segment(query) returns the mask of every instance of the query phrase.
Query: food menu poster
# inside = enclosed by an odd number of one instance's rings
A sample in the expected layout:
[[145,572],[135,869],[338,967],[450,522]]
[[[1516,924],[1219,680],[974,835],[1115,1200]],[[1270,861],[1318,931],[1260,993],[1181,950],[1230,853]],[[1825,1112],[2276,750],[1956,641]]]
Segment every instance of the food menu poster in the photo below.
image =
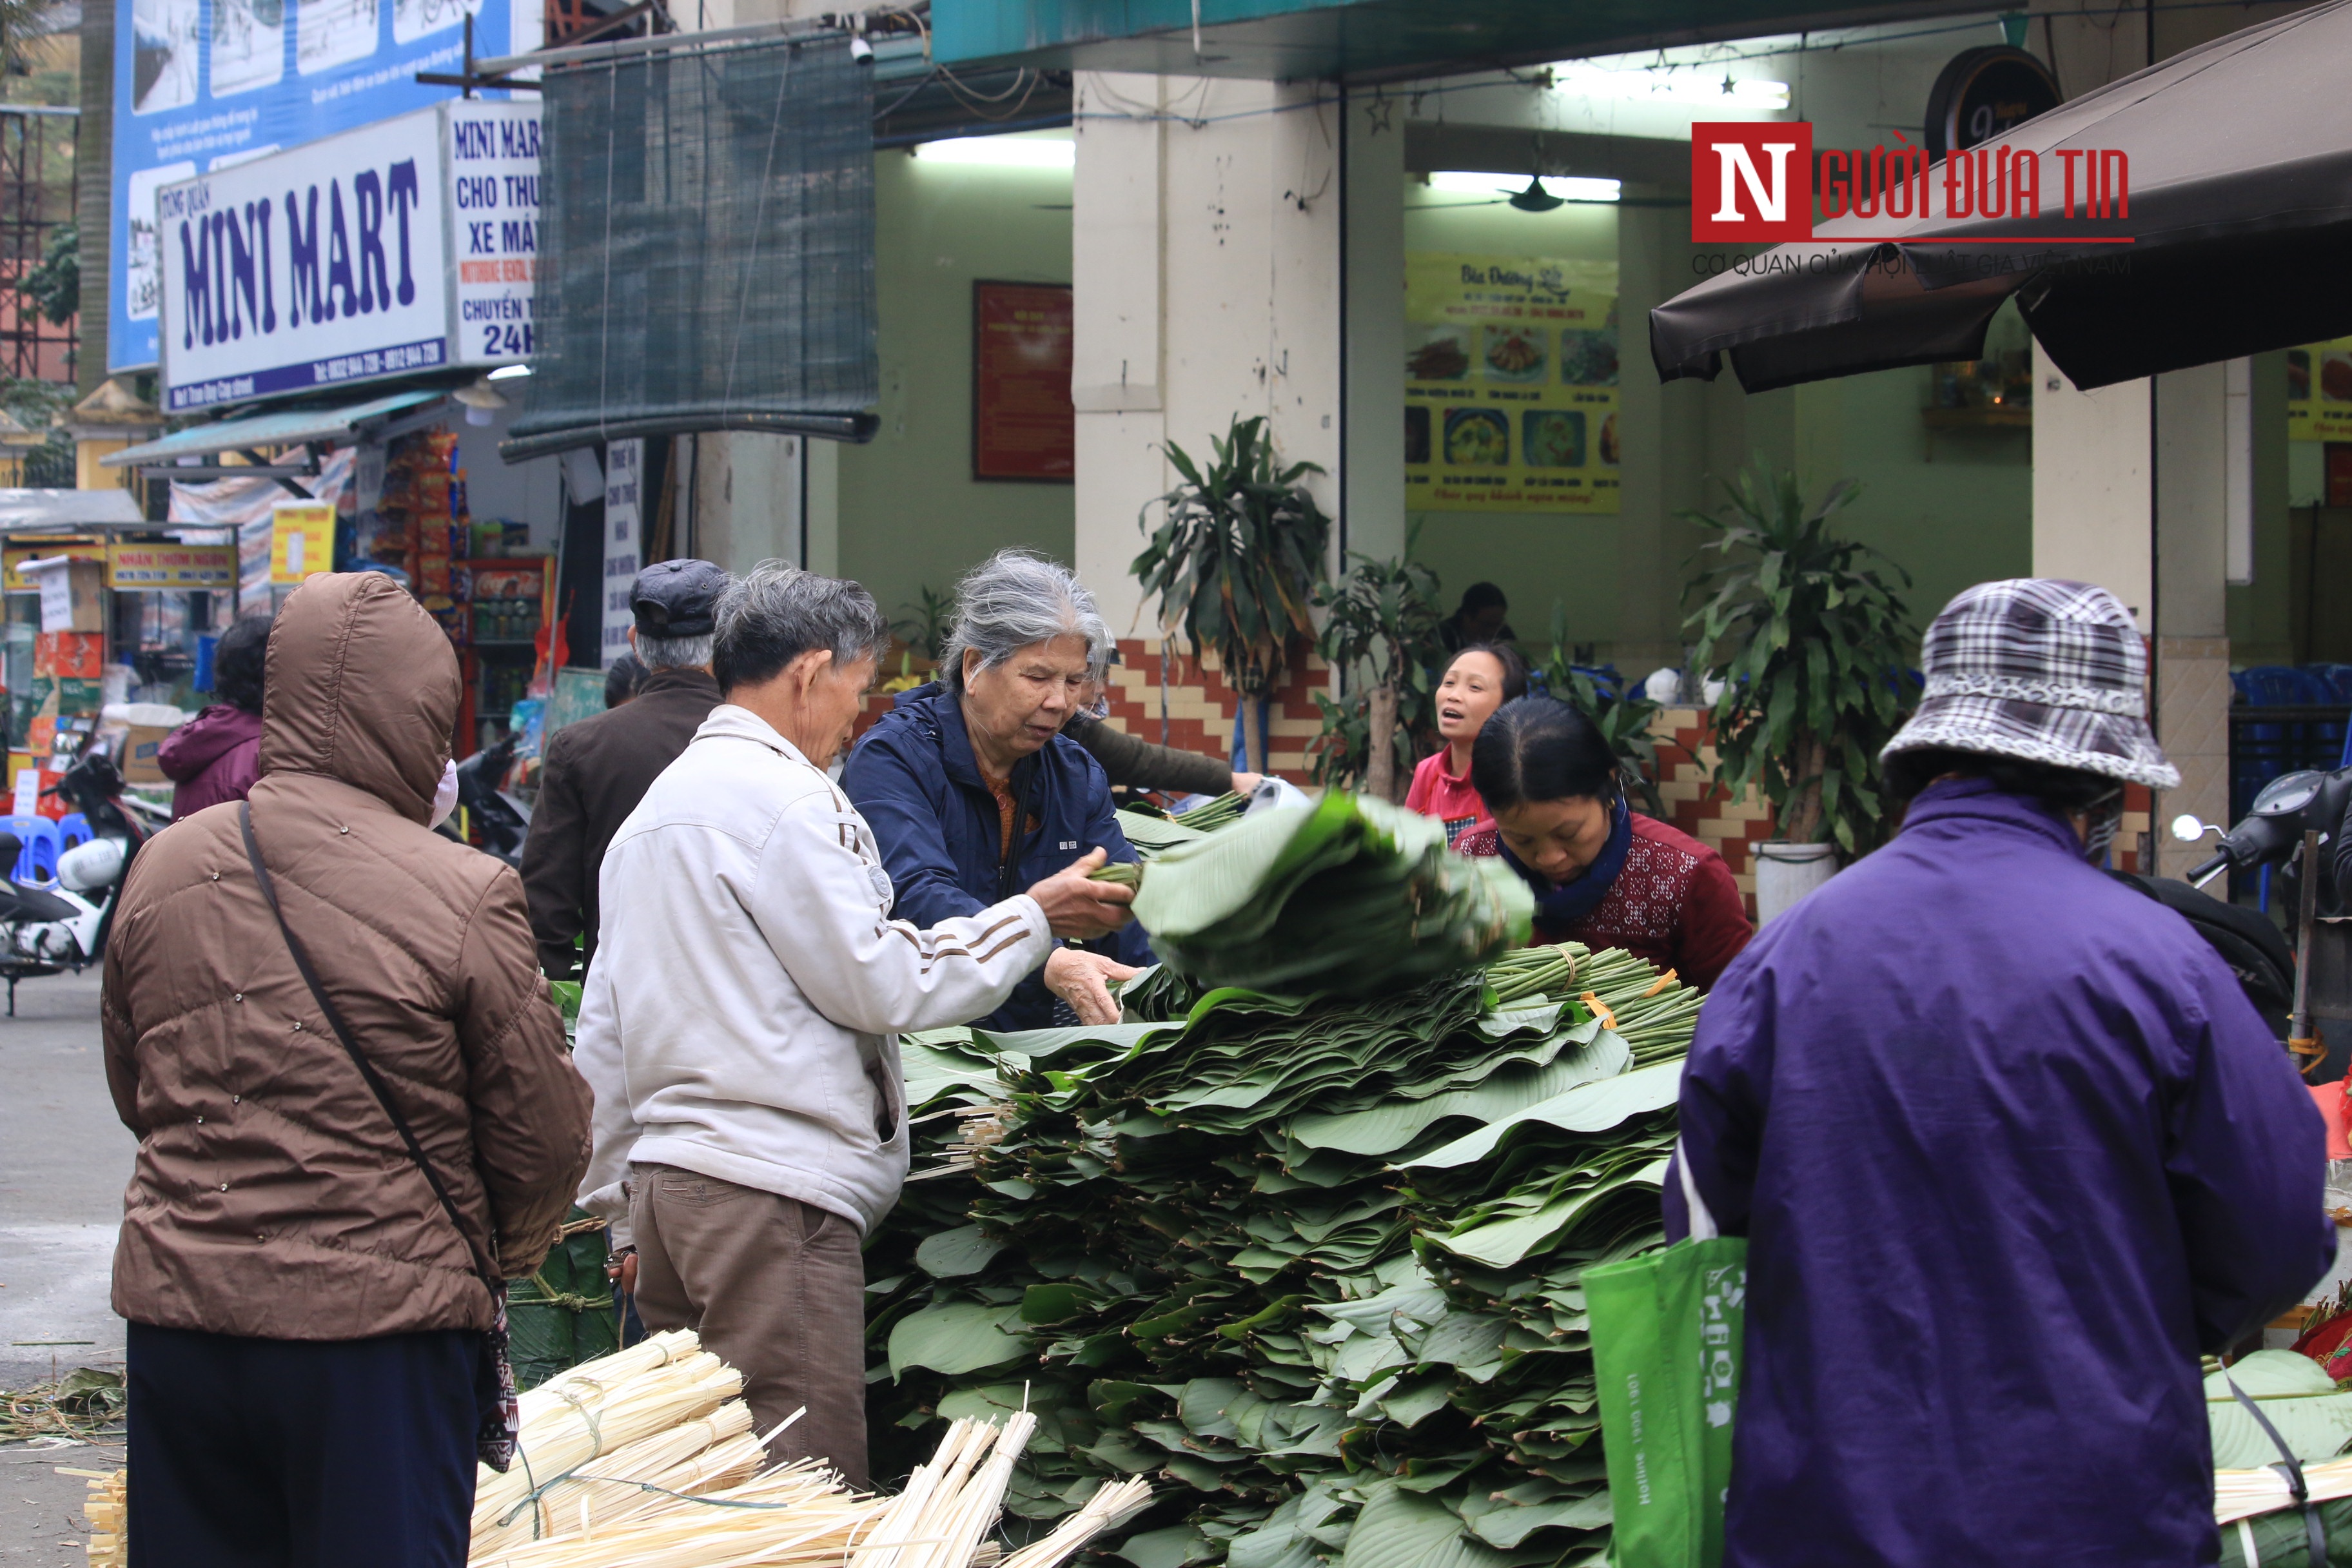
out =
[[1617,279],[1616,263],[1431,252],[1407,255],[1404,459],[1409,509],[1434,510],[1616,513],[1620,506]]
[[974,284],[974,374],[972,464],[975,479],[1071,482],[1075,477],[1075,414],[1071,393],[1073,328],[1072,289],[1070,286],[982,281]]
[[2290,439],[2328,442],[2352,442],[2352,337],[2288,350],[2286,356],[2288,383],[2288,431]]

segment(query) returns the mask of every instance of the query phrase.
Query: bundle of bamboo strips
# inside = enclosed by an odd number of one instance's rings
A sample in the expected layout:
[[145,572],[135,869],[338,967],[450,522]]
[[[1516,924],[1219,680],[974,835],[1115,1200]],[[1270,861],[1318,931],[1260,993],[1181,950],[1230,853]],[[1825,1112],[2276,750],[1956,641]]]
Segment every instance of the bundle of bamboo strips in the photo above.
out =
[[124,1514],[127,1504],[127,1469],[107,1472],[56,1466],[55,1473],[85,1479],[88,1491],[82,1511],[91,1532],[86,1546],[89,1568],[124,1568],[127,1562],[127,1535]]
[[474,1555],[561,1535],[574,1528],[595,1528],[657,1503],[661,1494],[646,1490],[646,1485],[682,1494],[713,1490],[745,1480],[765,1467],[764,1451],[753,1435],[748,1405],[731,1400],[709,1415],[670,1427],[552,1477],[541,1473],[537,1494],[484,1525],[478,1512],[471,1543]]
[[[2215,1512],[2217,1523],[2223,1524],[2290,1507],[2294,1501],[2284,1477],[2274,1468],[2252,1470],[2216,1470],[2215,1475]],[[2308,1499],[2315,1503],[2352,1497],[2352,1457],[2303,1466]]]
[[1081,1509],[1065,1519],[1051,1534],[1008,1556],[1000,1568],[1056,1568],[1096,1534],[1119,1525],[1147,1506],[1151,1493],[1149,1485],[1137,1478],[1102,1484]]
[[[952,1423],[936,1455],[895,1499],[853,1494],[818,1460],[769,1467],[747,1406],[732,1395],[741,1380],[682,1331],[585,1364],[526,1396],[518,1461],[505,1476],[481,1471],[470,1561],[474,1568],[1058,1568],[1092,1537],[1130,1517],[1150,1496],[1141,1481],[1107,1486],[1050,1535],[1004,1560],[991,1539],[1014,1466],[1037,1426],[1034,1415],[1015,1412],[1002,1425],[970,1418]],[[657,1424],[660,1411],[690,1411]]]
[[714,1568],[736,1564],[839,1568],[860,1528],[869,1525],[884,1504],[847,1492],[835,1477],[813,1460],[772,1468],[746,1483],[690,1498],[656,1498],[656,1507],[604,1528],[572,1529],[563,1535],[485,1553],[478,1548],[469,1558],[470,1568]]
[[966,1568],[981,1541],[995,1524],[1012,1467],[1035,1429],[1035,1417],[1024,1410],[1011,1415],[1003,1426],[968,1417],[952,1422],[932,1460],[911,1474],[906,1489],[887,1504],[877,1523],[858,1549],[853,1568]]
[[475,1541],[520,1521],[529,1531],[535,1503],[544,1500],[550,1484],[648,1437],[709,1415],[741,1393],[741,1375],[704,1351],[691,1332],[680,1331],[656,1335],[632,1349],[583,1364],[521,1396],[522,1418],[514,1466],[505,1473],[479,1470],[472,1528]]

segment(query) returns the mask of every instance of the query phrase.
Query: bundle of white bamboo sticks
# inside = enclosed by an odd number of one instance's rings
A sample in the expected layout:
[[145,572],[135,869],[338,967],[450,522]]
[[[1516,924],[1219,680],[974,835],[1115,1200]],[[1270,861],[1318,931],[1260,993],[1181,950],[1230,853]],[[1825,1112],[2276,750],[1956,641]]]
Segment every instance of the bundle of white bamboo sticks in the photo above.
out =
[[[1037,1424],[1025,1411],[998,1423],[955,1421],[937,1454],[895,1499],[854,1494],[817,1460],[767,1467],[762,1435],[754,1435],[738,1374],[682,1331],[656,1335],[632,1349],[586,1363],[524,1396],[517,1462],[506,1475],[480,1471],[470,1558],[473,1568],[729,1568],[750,1563],[830,1568],[969,1568],[997,1554],[991,1541],[1013,1467]],[[1149,1499],[1149,1488],[1132,1480],[1108,1485],[1051,1535],[1012,1555],[1001,1568],[1059,1568],[1087,1539],[1133,1515]]]
[[[2275,1468],[2243,1470],[2222,1469],[2215,1471],[2215,1511],[2217,1523],[2223,1524],[2290,1507],[2294,1501],[2284,1477]],[[2352,1457],[2303,1465],[2308,1500],[2315,1503],[2352,1497]]]

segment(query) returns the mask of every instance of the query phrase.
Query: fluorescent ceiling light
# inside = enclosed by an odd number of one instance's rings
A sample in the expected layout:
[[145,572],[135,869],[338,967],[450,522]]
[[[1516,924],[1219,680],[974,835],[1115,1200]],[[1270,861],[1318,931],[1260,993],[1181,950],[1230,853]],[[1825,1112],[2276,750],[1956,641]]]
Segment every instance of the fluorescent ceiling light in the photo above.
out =
[[914,147],[915,157],[926,162],[991,166],[1068,170],[1075,165],[1075,142],[1071,140],[1026,139],[1014,136],[988,136],[949,139],[921,143]]
[[1775,80],[1735,78],[1725,66],[1702,63],[1651,68],[1610,68],[1584,61],[1570,61],[1553,66],[1553,90],[1568,97],[1706,106],[1748,111],[1786,110],[1790,100],[1788,84]]
[[[1530,177],[1525,174],[1465,171],[1433,171],[1428,176],[1428,184],[1433,190],[1493,196],[1515,195],[1525,189]],[[1543,175],[1544,187],[1553,195],[1570,202],[1615,202],[1620,200],[1621,182],[1614,179]]]
[[489,371],[487,379],[493,381],[530,376],[533,373],[528,364],[511,364]]

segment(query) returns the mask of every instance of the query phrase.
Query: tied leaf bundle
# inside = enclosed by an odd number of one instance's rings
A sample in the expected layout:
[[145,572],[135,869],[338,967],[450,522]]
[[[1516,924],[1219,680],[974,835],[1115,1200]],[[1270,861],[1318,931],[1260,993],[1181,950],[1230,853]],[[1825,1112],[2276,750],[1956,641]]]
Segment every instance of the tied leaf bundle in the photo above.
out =
[[1202,994],[1162,967],[1127,985],[1127,1023],[1017,1035],[928,1036],[909,1060],[910,1099],[954,1112],[993,1092],[993,1110],[926,1123],[967,1174],[920,1184],[927,1206],[958,1188],[969,1205],[956,1225],[913,1238],[887,1222],[876,1244],[912,1267],[874,1286],[875,1426],[916,1435],[943,1418],[1029,1407],[1041,1435],[1009,1482],[1007,1510],[1041,1522],[1059,1517],[1107,1475],[1163,1475],[1181,1483],[1119,1552],[1137,1568],[1228,1560],[1237,1568],[1358,1568],[1403,1551],[1468,1568],[1599,1562],[1610,1520],[1580,1282],[1583,1268],[1662,1245],[1658,1184],[1697,997],[1637,959],[1570,944],[1508,952],[1487,968],[1368,998],[1304,1000],[1230,987]]
[[1181,845],[1194,842],[1241,821],[1251,797],[1229,791],[1182,815],[1171,816],[1147,804],[1120,806],[1116,815],[1122,831],[1141,858],[1147,861]]
[[1138,892],[1134,910],[1166,965],[1197,985],[1346,996],[1410,986],[1474,963],[1528,939],[1533,912],[1531,895],[1498,860],[1452,855],[1441,824],[1373,799],[1330,791],[1316,803],[1262,811],[1205,838],[1168,848],[1154,860]]

